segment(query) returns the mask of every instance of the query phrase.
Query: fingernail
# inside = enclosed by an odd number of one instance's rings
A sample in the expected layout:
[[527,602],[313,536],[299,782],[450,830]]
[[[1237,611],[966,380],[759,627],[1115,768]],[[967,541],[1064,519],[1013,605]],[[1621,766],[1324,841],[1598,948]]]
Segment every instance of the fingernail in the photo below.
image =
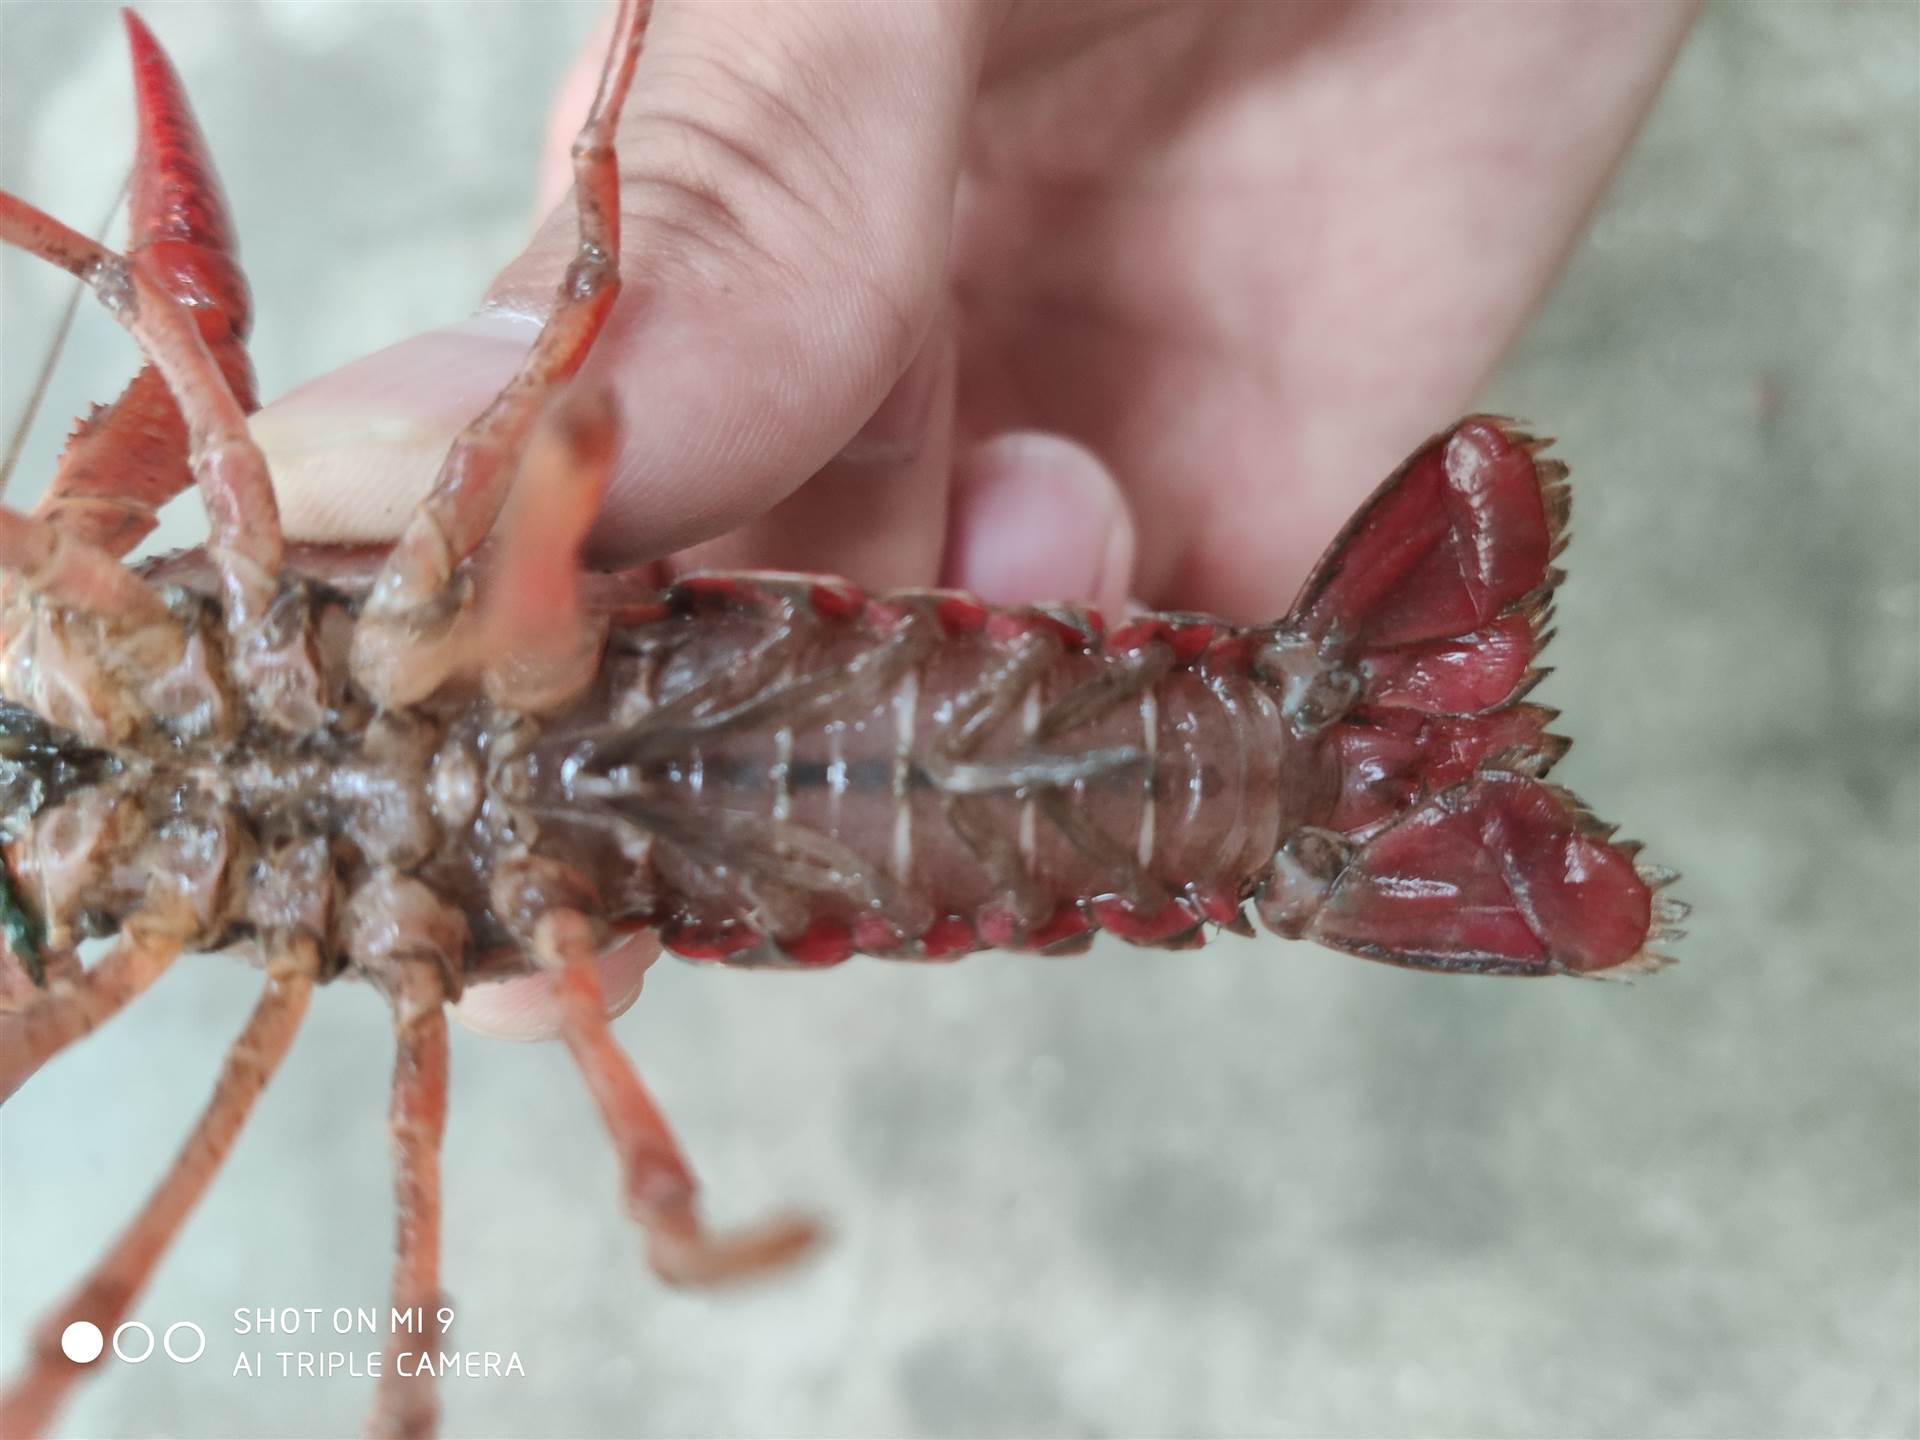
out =
[[518,369],[539,327],[518,316],[496,314],[415,336],[296,388],[255,414],[249,428],[267,456],[288,537],[347,542],[391,539],[432,483],[452,439],[479,414]]
[[951,344],[950,333],[944,325],[936,327],[871,417],[835,457],[836,462],[866,466],[896,466],[913,460],[923,450],[947,350]]
[[1002,604],[1081,599],[1117,612],[1125,602],[1133,565],[1134,533],[1131,515],[1118,485],[1097,454],[1065,437],[1043,432],[1007,432],[970,450],[956,473],[953,517],[944,580]]

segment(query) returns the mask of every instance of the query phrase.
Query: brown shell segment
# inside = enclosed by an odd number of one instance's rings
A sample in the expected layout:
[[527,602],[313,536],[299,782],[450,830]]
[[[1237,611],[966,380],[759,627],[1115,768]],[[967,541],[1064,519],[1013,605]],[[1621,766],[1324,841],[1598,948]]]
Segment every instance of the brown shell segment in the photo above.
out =
[[618,707],[631,728],[611,753],[590,760],[622,791],[601,800],[650,834],[654,918],[666,948],[691,959],[734,965],[829,966],[857,953],[935,959],[985,947],[1067,952],[1105,928],[1135,943],[1187,947],[1209,923],[1244,928],[1241,906],[1298,805],[1331,803],[1334,788],[1316,757],[1294,746],[1233,628],[1208,617],[1146,615],[1109,630],[1096,612],[1080,606],[997,607],[956,591],[904,591],[875,595],[818,576],[690,575],[664,592],[665,615],[616,634]]

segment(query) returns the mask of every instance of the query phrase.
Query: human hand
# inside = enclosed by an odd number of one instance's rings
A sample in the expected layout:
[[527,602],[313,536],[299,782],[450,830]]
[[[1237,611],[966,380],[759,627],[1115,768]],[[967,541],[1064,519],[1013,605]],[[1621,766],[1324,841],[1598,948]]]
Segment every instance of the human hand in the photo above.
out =
[[[613,388],[626,428],[594,550],[608,560],[832,571],[871,586],[954,584],[1000,602],[1076,598],[1272,618],[1359,499],[1416,442],[1466,406],[1546,288],[1650,101],[1692,14],[1692,5],[1508,6],[1329,0],[1284,5],[692,3],[658,0],[620,130],[624,290],[584,374]],[[565,157],[601,61],[591,45],[557,102],[542,193],[553,214],[491,288],[478,321],[399,344],[299,389],[259,416],[290,537],[312,540],[388,539],[430,484],[446,444],[517,366],[575,244]],[[481,986],[462,1010],[503,998]]]

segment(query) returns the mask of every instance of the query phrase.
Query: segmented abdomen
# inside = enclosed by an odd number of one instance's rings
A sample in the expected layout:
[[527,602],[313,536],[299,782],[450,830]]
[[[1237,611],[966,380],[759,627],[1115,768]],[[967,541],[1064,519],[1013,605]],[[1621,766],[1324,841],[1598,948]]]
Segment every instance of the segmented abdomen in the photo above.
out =
[[935,959],[987,946],[1072,950],[1103,928],[1138,943],[1197,944],[1202,921],[1240,926],[1240,905],[1284,834],[1330,809],[1334,778],[1318,749],[1291,739],[1270,688],[1252,675],[1248,661],[1262,634],[1194,617],[1146,617],[1107,633],[1091,612],[1062,608],[998,609],[943,591],[868,597],[841,583],[764,575],[689,579],[615,633],[596,731],[563,724],[553,732],[565,804],[614,819],[628,835],[628,855],[650,870],[652,914],[668,946],[685,956],[736,963],[830,964],[856,952]]

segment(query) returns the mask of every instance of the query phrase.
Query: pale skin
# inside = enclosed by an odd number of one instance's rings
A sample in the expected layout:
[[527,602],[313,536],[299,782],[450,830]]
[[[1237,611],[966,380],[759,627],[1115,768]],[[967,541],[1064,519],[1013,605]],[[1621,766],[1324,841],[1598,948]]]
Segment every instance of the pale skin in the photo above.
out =
[[[618,129],[623,288],[582,375],[608,386],[624,420],[591,550],[609,562],[827,570],[871,586],[956,585],[1000,602],[1084,597],[1117,614],[1131,601],[1258,621],[1282,613],[1310,564],[1362,496],[1418,441],[1467,407],[1556,275],[1657,90],[1694,14],[1693,3],[1399,5],[1360,0],[1234,5],[659,3]],[[557,96],[538,196],[548,217],[484,297],[482,322],[413,339],[301,387],[257,417],[290,539],[390,539],[432,482],[448,442],[518,365],[577,242],[567,149],[590,100],[605,41],[596,35]],[[470,991],[455,1016],[494,1034],[551,1035],[559,1024],[549,981],[539,977]],[[654,950],[630,943],[601,968],[608,1003],[630,1004]]]

